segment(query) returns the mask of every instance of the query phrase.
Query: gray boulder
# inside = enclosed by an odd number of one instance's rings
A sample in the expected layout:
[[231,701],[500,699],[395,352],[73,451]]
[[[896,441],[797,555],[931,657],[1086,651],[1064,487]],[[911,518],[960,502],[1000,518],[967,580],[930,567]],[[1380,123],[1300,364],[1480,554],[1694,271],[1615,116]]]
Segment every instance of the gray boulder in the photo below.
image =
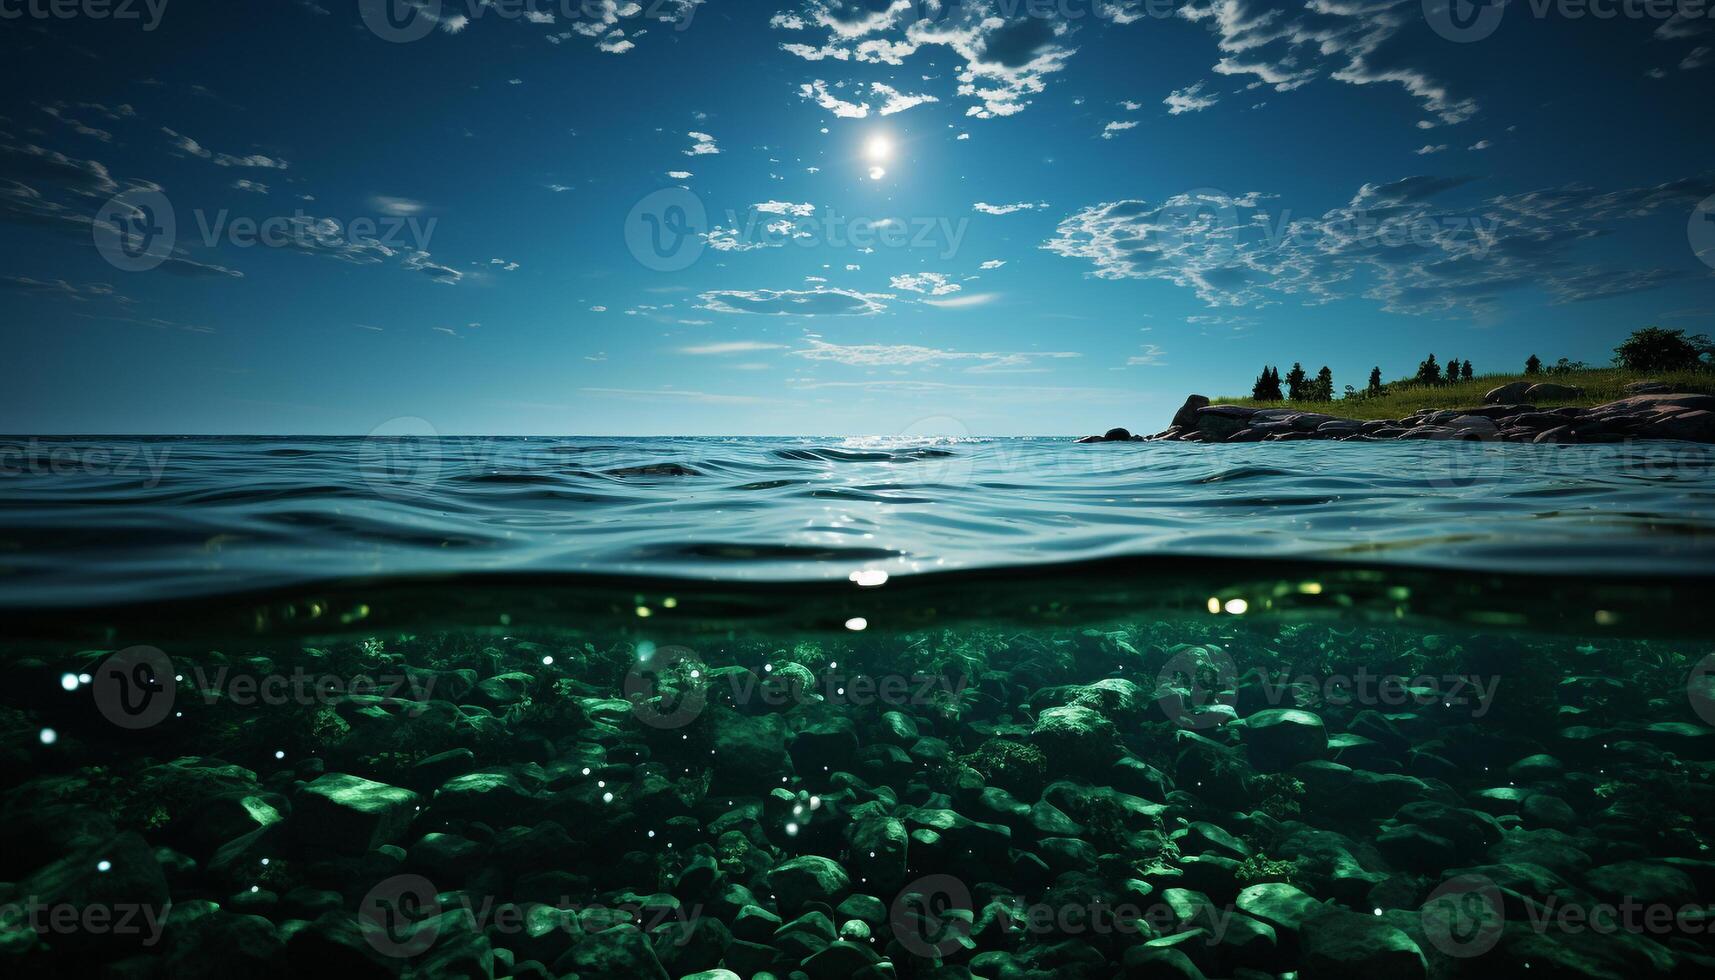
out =
[[1532,383],[1524,381],[1514,382],[1491,389],[1485,395],[1483,400],[1485,404],[1515,404],[1525,400],[1525,394],[1533,387]]

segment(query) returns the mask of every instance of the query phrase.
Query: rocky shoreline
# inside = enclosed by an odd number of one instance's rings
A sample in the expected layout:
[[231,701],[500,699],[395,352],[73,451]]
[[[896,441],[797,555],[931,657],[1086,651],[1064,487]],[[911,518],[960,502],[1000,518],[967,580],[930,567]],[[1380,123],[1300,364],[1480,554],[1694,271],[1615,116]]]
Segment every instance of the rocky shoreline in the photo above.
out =
[[1423,410],[1397,420],[1360,420],[1296,408],[1254,408],[1232,405],[1211,405],[1207,396],[1191,395],[1166,429],[1151,436],[1134,435],[1123,427],[1078,440],[1082,443],[1157,441],[1217,443],[1276,442],[1310,440],[1368,441],[1417,439],[1546,444],[1602,444],[1644,440],[1677,440],[1715,444],[1715,396],[1689,393],[1647,393],[1588,408],[1568,407],[1552,408],[1506,401],[1521,394],[1509,386],[1492,391],[1484,405],[1450,410]]
[[[286,653],[180,657],[179,715],[139,732],[120,731],[94,715],[107,653],[12,661],[0,827],[0,962],[15,976],[493,978],[759,980],[1050,980],[1509,976],[1690,978],[1715,971],[1705,909],[1715,890],[1711,785],[1715,683],[1707,675],[1687,706],[1682,653],[1640,641],[1532,640],[1324,626],[1249,629],[1231,615],[1200,622],[819,641],[721,641],[719,657],[633,643],[466,637],[341,644],[295,654],[312,676],[401,677],[401,685],[265,707],[243,703],[235,677],[275,675],[291,666]],[[1575,930],[1553,916],[1642,902],[1682,917],[1644,930]],[[90,911],[141,910],[128,933]],[[17,692],[61,689],[67,696],[19,706]],[[638,661],[650,661],[650,685],[633,684]]]

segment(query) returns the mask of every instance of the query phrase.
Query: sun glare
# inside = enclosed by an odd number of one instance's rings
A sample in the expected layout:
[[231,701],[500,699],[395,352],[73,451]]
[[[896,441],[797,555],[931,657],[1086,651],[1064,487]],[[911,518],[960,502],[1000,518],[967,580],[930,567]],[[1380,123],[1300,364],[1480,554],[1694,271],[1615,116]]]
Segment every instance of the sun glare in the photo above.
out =
[[891,156],[893,149],[892,141],[886,136],[878,134],[870,138],[866,145],[866,154],[870,160],[878,163],[887,161]]

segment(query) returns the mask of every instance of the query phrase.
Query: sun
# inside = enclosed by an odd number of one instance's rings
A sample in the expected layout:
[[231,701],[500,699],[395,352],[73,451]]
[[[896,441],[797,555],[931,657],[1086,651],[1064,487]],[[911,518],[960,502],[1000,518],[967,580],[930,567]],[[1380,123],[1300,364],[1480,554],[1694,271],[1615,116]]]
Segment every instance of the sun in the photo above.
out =
[[893,151],[893,144],[890,138],[884,134],[877,134],[870,137],[865,146],[865,152],[868,159],[875,163],[883,163],[891,158]]

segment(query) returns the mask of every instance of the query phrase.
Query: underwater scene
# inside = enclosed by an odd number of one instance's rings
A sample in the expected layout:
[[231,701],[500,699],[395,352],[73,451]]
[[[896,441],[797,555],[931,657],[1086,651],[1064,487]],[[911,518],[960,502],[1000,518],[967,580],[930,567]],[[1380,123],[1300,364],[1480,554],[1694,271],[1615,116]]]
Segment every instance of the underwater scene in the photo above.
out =
[[1068,440],[177,440],[14,441],[21,465],[0,494],[5,684],[0,690],[0,955],[20,976],[129,977],[855,978],[1684,977],[1709,975],[1715,876],[1715,652],[1709,603],[1712,453],[1698,446],[1373,445],[1313,454],[1296,447],[1076,446]]

